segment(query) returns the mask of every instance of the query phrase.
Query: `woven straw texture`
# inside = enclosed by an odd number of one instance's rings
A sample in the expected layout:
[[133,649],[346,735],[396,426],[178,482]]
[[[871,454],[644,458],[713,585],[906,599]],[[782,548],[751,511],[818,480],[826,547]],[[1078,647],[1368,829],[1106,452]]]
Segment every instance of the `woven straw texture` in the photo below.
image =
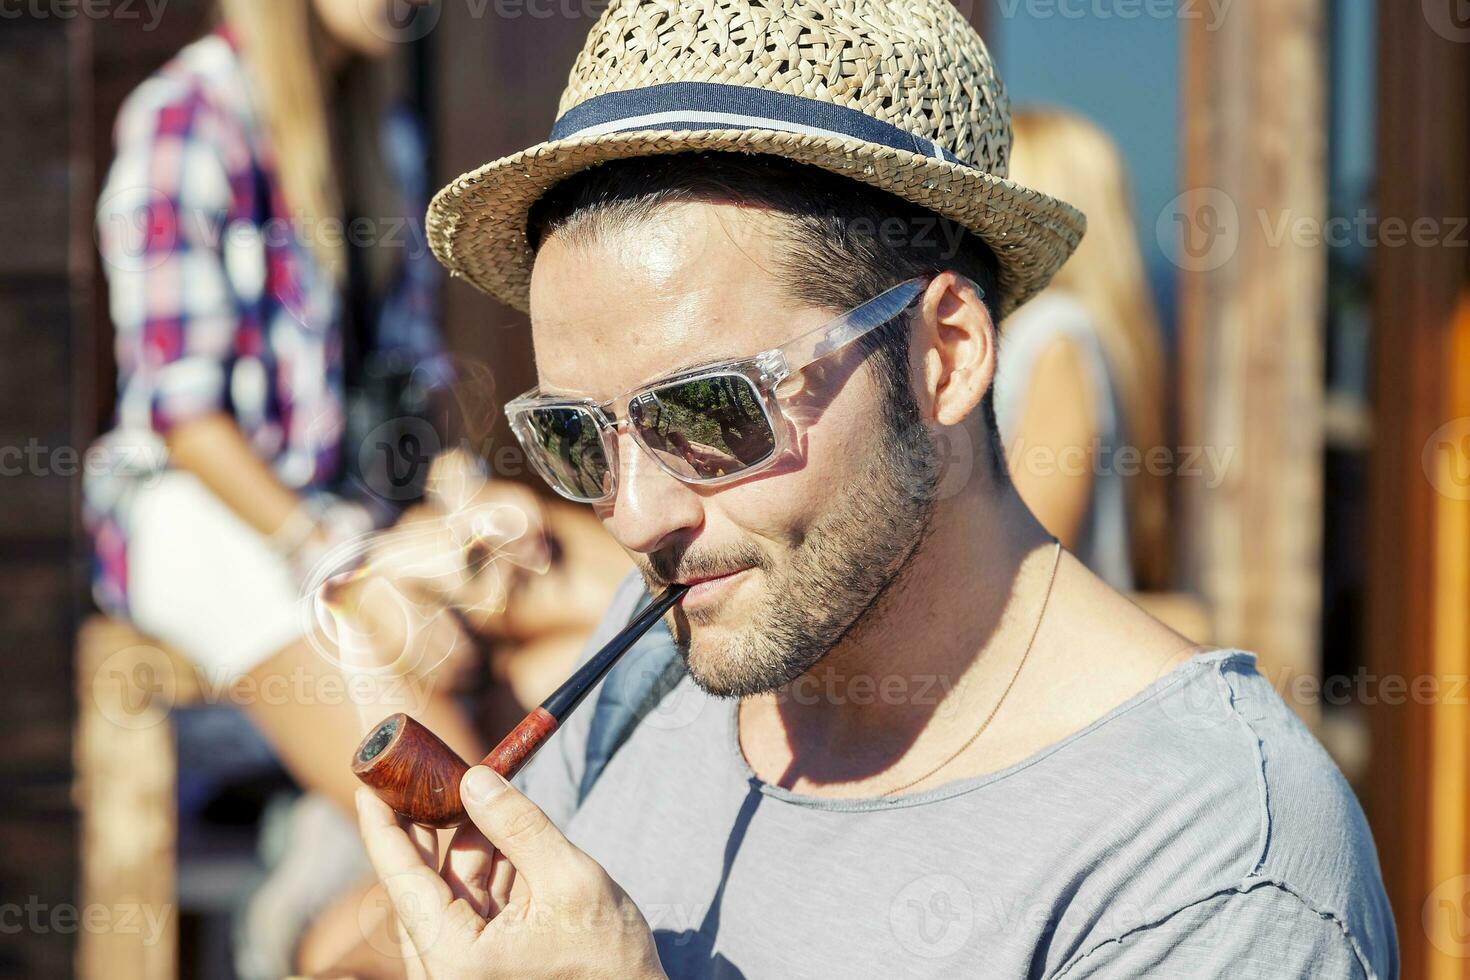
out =
[[1006,180],[1011,134],[1008,100],[981,38],[946,0],[688,0],[614,0],[595,24],[571,71],[558,113],[603,94],[683,80],[749,86],[842,105],[939,143],[967,166],[845,137],[798,134],[760,129],[623,132],[546,142],[461,176],[435,196],[427,218],[430,245],[449,271],[524,312],[533,257],[525,233],[526,212],[544,192],[569,175],[608,160],[695,151],[734,151],[769,154],[803,162],[876,186],[958,222],[987,242],[999,258],[1002,317],[1043,287],[1076,246],[1086,224],[1081,214],[1069,205]]

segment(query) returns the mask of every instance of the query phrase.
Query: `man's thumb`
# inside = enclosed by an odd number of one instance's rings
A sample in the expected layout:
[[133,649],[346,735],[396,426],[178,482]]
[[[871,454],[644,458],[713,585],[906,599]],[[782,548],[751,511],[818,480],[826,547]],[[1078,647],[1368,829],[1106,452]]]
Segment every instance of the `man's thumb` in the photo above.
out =
[[534,883],[540,875],[553,874],[567,859],[573,848],[543,811],[488,766],[474,766],[462,779],[460,791],[468,816],[489,842],[507,858],[519,873]]

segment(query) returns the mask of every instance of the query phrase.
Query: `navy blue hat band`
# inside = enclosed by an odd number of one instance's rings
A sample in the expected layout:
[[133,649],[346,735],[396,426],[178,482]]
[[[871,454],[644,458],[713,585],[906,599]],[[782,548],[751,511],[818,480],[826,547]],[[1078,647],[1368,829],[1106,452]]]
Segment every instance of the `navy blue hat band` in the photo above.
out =
[[551,131],[551,141],[629,131],[690,131],[736,129],[758,129],[855,139],[958,164],[964,162],[938,144],[850,108],[795,95],[739,85],[698,82],[673,82],[632,90],[613,92],[584,101],[558,118]]

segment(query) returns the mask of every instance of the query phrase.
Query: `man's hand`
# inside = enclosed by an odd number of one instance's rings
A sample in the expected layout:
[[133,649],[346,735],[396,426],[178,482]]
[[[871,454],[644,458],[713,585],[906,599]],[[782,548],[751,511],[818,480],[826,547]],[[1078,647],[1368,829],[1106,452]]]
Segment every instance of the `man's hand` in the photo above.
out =
[[540,809],[488,768],[476,766],[463,779],[460,792],[470,819],[455,833],[440,873],[435,871],[437,850],[435,834],[402,820],[365,788],[357,796],[360,825],[370,858],[397,914],[401,948],[409,980],[466,980],[470,978],[601,977],[632,980],[664,977],[650,929],[634,903],[598,864],[568,841]]

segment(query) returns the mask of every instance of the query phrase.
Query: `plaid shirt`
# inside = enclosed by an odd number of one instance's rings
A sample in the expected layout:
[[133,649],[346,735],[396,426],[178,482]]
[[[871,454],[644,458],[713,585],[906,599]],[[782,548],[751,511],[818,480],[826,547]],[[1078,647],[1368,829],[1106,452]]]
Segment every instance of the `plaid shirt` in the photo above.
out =
[[[102,608],[125,613],[129,499],[141,482],[164,466],[163,436],[174,425],[206,413],[226,411],[284,484],[307,494],[323,489],[338,472],[344,429],[342,303],[334,282],[313,259],[306,238],[284,203],[238,51],[226,29],[191,44],[132,94],[121,109],[115,132],[117,153],[98,205],[97,228],[115,329],[119,395],[114,428],[98,442],[106,464],[90,469],[84,485],[86,519],[95,543],[94,593]],[[377,342],[405,349],[418,363],[443,365],[433,316],[437,276],[417,225],[421,202],[405,200],[404,214],[413,215],[401,277],[375,325]],[[405,182],[425,175],[402,173],[405,163],[421,169],[423,155],[416,128],[397,117],[383,131],[387,156]],[[406,197],[423,196],[423,189],[404,187]]]

